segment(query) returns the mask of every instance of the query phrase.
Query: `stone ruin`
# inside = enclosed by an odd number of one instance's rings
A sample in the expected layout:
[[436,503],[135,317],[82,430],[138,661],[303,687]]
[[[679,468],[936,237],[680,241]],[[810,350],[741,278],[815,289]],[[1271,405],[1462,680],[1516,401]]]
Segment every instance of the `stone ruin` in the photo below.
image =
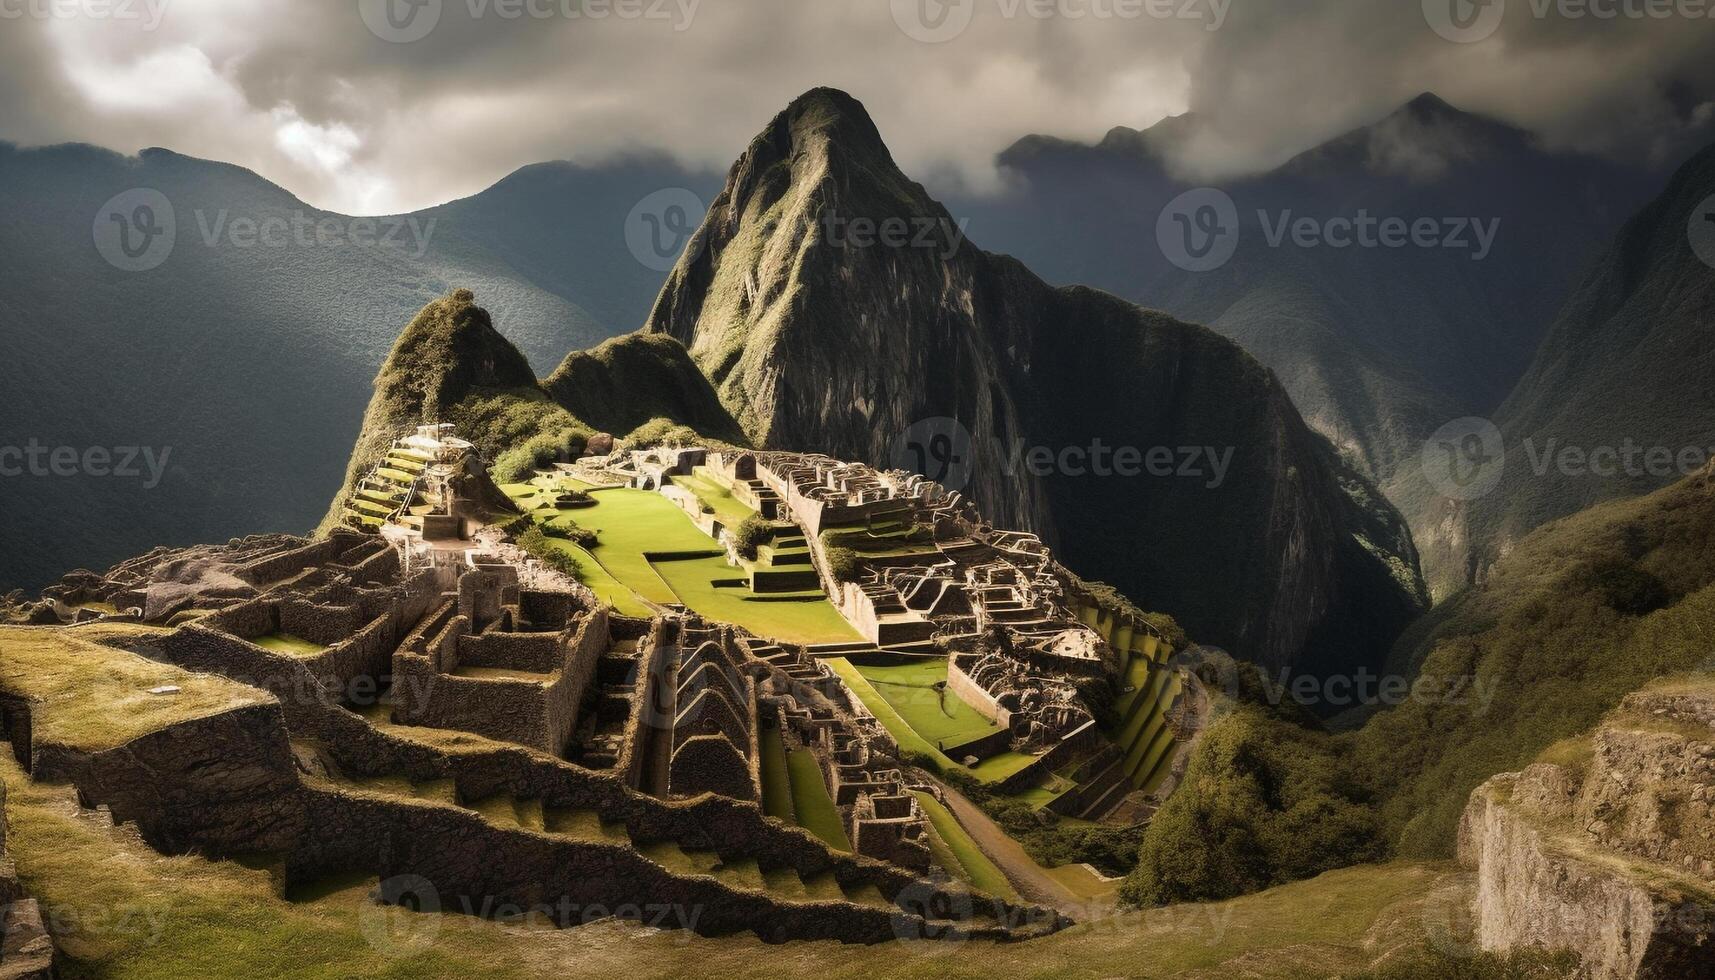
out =
[[[272,693],[274,703],[176,725],[98,757],[39,743],[22,752],[36,777],[74,782],[83,800],[137,824],[147,842],[166,853],[274,856],[281,889],[356,869],[375,874],[382,901],[405,900],[386,884],[412,875],[432,881],[441,894],[570,908],[693,904],[703,911],[694,928],[713,934],[747,927],[767,939],[828,938],[865,943],[930,932],[1019,938],[1064,925],[1059,915],[976,896],[931,870],[924,818],[894,762],[878,754],[825,666],[807,654],[691,617],[621,618],[578,589],[545,590],[473,546],[458,565],[438,561],[407,569],[399,548],[380,536],[340,530],[320,541],[266,535],[220,546],[155,552],[101,575],[78,573],[50,591],[49,609],[106,609],[100,620],[179,624],[122,641],[134,653],[197,672],[221,675]],[[833,851],[805,831],[762,816],[757,735],[765,719],[814,753],[855,851]],[[14,721],[33,710],[22,704],[6,709]],[[12,737],[32,742],[27,719]]]

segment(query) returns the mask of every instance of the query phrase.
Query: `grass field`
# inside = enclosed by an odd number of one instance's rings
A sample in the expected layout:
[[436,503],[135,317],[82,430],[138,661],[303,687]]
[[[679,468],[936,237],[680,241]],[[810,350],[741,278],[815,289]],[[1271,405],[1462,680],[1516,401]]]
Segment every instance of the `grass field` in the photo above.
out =
[[1003,872],[990,860],[944,805],[928,793],[919,792],[914,794],[928,817],[936,835],[957,861],[957,867],[947,870],[962,877],[975,887],[992,895],[1012,899],[1018,896]]
[[[869,681],[868,672],[877,668],[855,665],[845,659],[836,657],[823,659],[891,734],[904,751],[913,751],[938,759],[943,767],[961,769],[986,782],[998,782],[1030,764],[1036,758],[1027,754],[1009,751],[984,760],[974,767],[967,767],[950,758],[896,710],[891,699]],[[896,684],[895,696],[913,706],[913,715],[926,716],[922,709],[925,702],[936,714],[944,714],[939,699],[932,690],[926,694],[912,693],[902,684]],[[883,674],[897,681],[921,680],[931,675],[924,671],[908,670],[902,673]],[[937,668],[944,679],[946,669],[944,661],[927,661],[931,668]],[[928,716],[926,721],[939,725],[945,724]],[[948,694],[948,702],[958,701],[955,695]],[[974,711],[959,702],[959,706],[975,715]]]
[[727,565],[724,559],[716,557],[654,562],[653,568],[685,605],[711,618],[739,625],[759,635],[794,643],[813,643],[855,641],[862,638],[821,592],[807,598],[755,597],[742,582],[744,571]]
[[[266,692],[216,676],[197,674],[93,642],[94,637],[153,632],[149,627],[96,625],[65,629],[34,627],[0,627],[0,690],[33,702],[32,727],[34,738],[92,751],[110,748],[174,724],[274,700]],[[155,695],[151,689],[176,688]]]
[[946,661],[939,659],[921,659],[898,664],[878,665],[858,665],[857,669],[908,724],[927,741],[937,744],[955,744],[993,731],[998,727],[945,687],[948,673]]
[[764,813],[788,822],[796,822],[790,777],[782,735],[777,726],[768,725],[763,727],[759,737],[761,757],[760,762],[761,769]]
[[[566,540],[550,538],[551,546],[574,555],[583,567],[579,579],[623,615],[652,616],[651,603],[662,605],[679,603],[711,618],[739,625],[759,635],[792,643],[843,642],[861,638],[821,592],[756,600],[742,583],[746,572],[726,564],[720,545],[703,533],[679,507],[658,493],[628,488],[595,488],[588,491],[595,505],[559,511],[548,523],[573,522],[598,534],[598,543],[588,551]],[[547,499],[540,484],[509,484],[501,488],[528,509],[533,501]]]
[[673,482],[696,495],[700,501],[711,509],[715,517],[728,528],[735,528],[746,519],[756,515],[755,511],[736,500],[729,489],[718,482],[708,471],[706,467],[697,467],[692,476],[674,476]]
[[839,812],[827,791],[820,769],[813,754],[809,750],[786,751],[786,763],[789,774],[793,807],[797,823],[833,848],[850,852],[852,847]]
[[316,656],[328,649],[321,645],[288,633],[278,632],[254,638],[250,641],[266,650],[297,656]]

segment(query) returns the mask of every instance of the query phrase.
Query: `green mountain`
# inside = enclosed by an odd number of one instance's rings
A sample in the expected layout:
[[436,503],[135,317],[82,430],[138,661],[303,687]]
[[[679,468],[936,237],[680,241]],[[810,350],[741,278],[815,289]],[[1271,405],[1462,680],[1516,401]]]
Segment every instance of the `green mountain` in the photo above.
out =
[[[1505,457],[1491,492],[1467,501],[1441,497],[1418,469],[1408,470],[1395,498],[1409,515],[1431,584],[1443,594],[1474,578],[1478,580],[1533,527],[1605,500],[1648,492],[1701,467],[1715,449],[1715,357],[1708,340],[1715,327],[1715,226],[1706,217],[1715,207],[1715,145],[1686,162],[1659,196],[1625,224],[1587,278],[1572,292],[1520,382],[1494,415]],[[1705,257],[1694,250],[1692,234],[1701,234]]]
[[651,440],[676,431],[719,441],[738,437],[738,430],[682,347],[669,339],[633,334],[610,340],[590,351],[571,354],[547,381],[539,383],[523,354],[495,329],[488,311],[476,305],[472,291],[461,288],[425,306],[401,333],[373,383],[373,392],[341,486],[320,526],[324,532],[338,525],[343,507],[363,476],[381,459],[395,439],[421,424],[451,422],[493,461],[496,478],[510,481],[554,460],[576,458],[598,432],[625,437],[644,429]]
[[[1274,668],[1332,672],[1375,661],[1422,604],[1415,557],[1401,518],[1304,423],[1271,372],[1225,337],[1089,288],[1051,288],[1016,260],[977,249],[945,208],[899,170],[863,107],[844,93],[820,88],[798,99],[759,134],[738,161],[658,299],[647,329],[683,341],[751,440],[759,446],[810,451],[921,470],[970,495],[993,521],[1042,533],[1065,561],[1178,618],[1192,634]],[[1127,474],[1095,462],[1103,446],[1157,461]]]

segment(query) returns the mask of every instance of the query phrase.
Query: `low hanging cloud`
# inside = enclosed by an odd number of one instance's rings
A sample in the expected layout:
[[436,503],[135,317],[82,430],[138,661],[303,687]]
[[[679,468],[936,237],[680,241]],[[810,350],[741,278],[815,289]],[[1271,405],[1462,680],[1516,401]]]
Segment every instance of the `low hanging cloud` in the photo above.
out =
[[[1197,121],[1178,164],[1194,173],[1218,177],[1269,166],[1346,129],[1376,119],[1422,90],[1541,133],[1554,145],[1657,158],[1683,152],[1687,131],[1708,120],[1715,83],[1715,22],[1698,0],[1440,0],[1383,4],[1325,0],[316,0],[0,0],[0,138],[30,145],[81,140],[128,152],[153,145],[248,166],[316,205],[353,213],[394,213],[477,192],[519,166],[553,158],[596,164],[659,149],[690,165],[723,170],[764,123],[796,94],[820,84],[847,89],[867,105],[904,168],[940,189],[995,187],[994,154],[1028,132],[1092,141],[1115,125],[1138,127],[1190,110]],[[1436,3],[1459,4],[1479,22],[1502,9],[1486,36],[1450,39],[1434,29]]]

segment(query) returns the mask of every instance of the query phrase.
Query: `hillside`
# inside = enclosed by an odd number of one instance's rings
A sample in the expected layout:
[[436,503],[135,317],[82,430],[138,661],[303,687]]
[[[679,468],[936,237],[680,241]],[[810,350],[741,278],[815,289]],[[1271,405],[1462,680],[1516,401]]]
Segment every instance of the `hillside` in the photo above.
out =
[[[647,328],[683,341],[751,440],[761,447],[816,451],[888,465],[910,465],[914,453],[936,455],[934,475],[968,494],[997,522],[1038,531],[1072,565],[1175,617],[1196,635],[1270,666],[1329,672],[1375,660],[1420,604],[1415,557],[1399,517],[1306,426],[1268,370],[1233,343],[1211,332],[1087,288],[1052,289],[1017,261],[978,250],[942,206],[899,170],[862,105],[843,93],[820,88],[801,97],[771,122],[743,153],[658,300]],[[1088,451],[1098,446],[1167,451],[1173,466],[1102,475]],[[1032,465],[1032,453],[1071,462]],[[1236,593],[1251,597],[1239,611],[1227,599]]]
[[[1685,475],[1680,453],[1692,451],[1691,468],[1699,467],[1715,445],[1715,395],[1710,386],[1715,360],[1707,340],[1715,323],[1715,244],[1703,260],[1693,249],[1689,236],[1715,192],[1715,147],[1711,145],[1681,167],[1663,192],[1627,223],[1559,313],[1530,366],[1495,417],[1507,451],[1494,491],[1468,503],[1439,499],[1416,473],[1400,489],[1433,584],[1445,592],[1470,578],[1484,576],[1492,562],[1533,527],[1605,500],[1651,491]],[[1570,446],[1578,454],[1572,466],[1563,468],[1556,456]],[[1591,452],[1628,453],[1610,466]]]
[[[1238,341],[1276,373],[1311,427],[1329,437],[1366,475],[1387,485],[1435,429],[1452,418],[1492,412],[1524,370],[1547,322],[1607,236],[1660,180],[1636,168],[1542,147],[1530,133],[1456,108],[1427,93],[1379,120],[1310,149],[1271,171],[1218,183],[1235,203],[1239,223],[1237,252],[1222,267],[1201,273],[1171,265],[1157,244],[1157,220],[1170,201],[1199,182],[1178,175],[1173,161],[1200,124],[1195,116],[1172,117],[1143,132],[1119,127],[1094,146],[1032,136],[1001,155],[1014,189],[1000,200],[960,199],[952,207],[988,245],[1015,254],[1052,283],[1085,283],[1207,326]],[[1303,247],[1278,233],[1282,221],[1360,216],[1434,220],[1446,232],[1442,219],[1478,219],[1495,233],[1487,248],[1467,226],[1464,247]]]
[[1521,768],[1554,742],[1586,731],[1626,696],[1655,678],[1710,666],[1709,638],[1715,630],[1715,487],[1701,474],[1647,496],[1610,502],[1545,526],[1524,538],[1495,566],[1487,581],[1453,597],[1402,639],[1390,669],[1423,679],[1425,695],[1375,716],[1363,729],[1344,737],[1348,766],[1382,798],[1383,820],[1401,855],[1450,855],[1457,821],[1472,790],[1493,774]]
[[[539,372],[548,372],[568,349],[587,347],[640,324],[659,285],[660,273],[639,263],[626,246],[624,221],[633,204],[654,190],[677,185],[712,194],[711,178],[650,159],[597,168],[552,164],[526,168],[479,195],[409,215],[359,219],[316,209],[248,170],[153,148],[131,157],[79,144],[28,149],[0,143],[0,246],[9,273],[0,282],[0,340],[13,355],[0,358],[0,445],[150,448],[165,464],[156,481],[139,461],[140,477],[42,476],[10,481],[0,528],[15,545],[0,577],[0,591],[43,584],[73,563],[100,567],[153,546],[224,538],[264,527],[303,529],[315,524],[343,464],[324,447],[349,441],[374,369],[394,341],[398,326],[429,301],[460,285],[477,289]],[[106,261],[91,241],[105,202],[132,216],[138,189],[154,189],[169,203],[174,237],[150,240],[151,268],[128,272]]]
[[725,413],[682,347],[669,339],[635,334],[612,339],[591,351],[570,353],[554,375],[539,384],[523,354],[496,329],[488,311],[476,305],[474,293],[462,288],[426,305],[403,330],[374,380],[373,393],[342,484],[319,528],[324,533],[338,524],[342,506],[364,474],[380,460],[396,437],[421,423],[452,422],[494,463],[495,474],[506,482],[526,477],[533,467],[575,458],[598,432],[624,437],[645,428],[651,441],[677,428],[698,437],[720,440],[739,436],[736,424]]

